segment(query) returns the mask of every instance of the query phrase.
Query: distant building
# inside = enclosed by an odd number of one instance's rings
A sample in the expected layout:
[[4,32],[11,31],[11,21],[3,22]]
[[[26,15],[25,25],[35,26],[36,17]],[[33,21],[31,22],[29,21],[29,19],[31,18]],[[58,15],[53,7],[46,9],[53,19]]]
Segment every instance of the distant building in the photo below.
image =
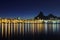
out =
[[16,18],[19,20],[22,18],[18,17]]

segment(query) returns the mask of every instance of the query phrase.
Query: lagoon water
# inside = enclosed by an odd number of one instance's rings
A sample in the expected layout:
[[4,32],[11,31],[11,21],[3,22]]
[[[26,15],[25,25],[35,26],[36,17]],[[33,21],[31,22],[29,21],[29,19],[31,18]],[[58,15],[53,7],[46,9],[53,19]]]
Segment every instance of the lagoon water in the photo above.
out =
[[[34,40],[35,38],[38,39],[44,39],[51,38],[55,38],[55,36],[58,38],[59,38],[60,32],[60,23],[54,23],[50,22],[46,23],[42,22],[44,23],[14,23],[16,24],[12,23],[9,24],[7,23],[8,24],[4,23],[2,24],[1,22],[0,27],[0,33],[2,38],[5,39],[17,39],[15,38],[20,39],[22,40],[23,39],[33,39]],[[58,36],[59,37],[57,37],[57,36]]]

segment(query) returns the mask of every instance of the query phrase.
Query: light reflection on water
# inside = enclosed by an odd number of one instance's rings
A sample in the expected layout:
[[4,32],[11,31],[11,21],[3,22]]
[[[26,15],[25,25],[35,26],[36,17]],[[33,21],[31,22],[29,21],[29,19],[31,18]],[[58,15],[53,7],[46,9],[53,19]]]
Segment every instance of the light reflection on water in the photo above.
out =
[[[15,23],[16,24],[12,23],[8,24],[3,23],[3,25],[0,24],[0,34],[1,32],[3,36],[5,33],[6,37],[8,33],[8,35],[15,33],[13,34],[19,34],[17,33],[21,34],[32,33],[32,34],[37,33],[43,33],[41,32],[46,33],[55,33],[56,31],[56,33],[60,31],[59,27],[60,29],[60,23],[17,23],[19,24]],[[3,27],[3,28],[2,29],[2,27]]]

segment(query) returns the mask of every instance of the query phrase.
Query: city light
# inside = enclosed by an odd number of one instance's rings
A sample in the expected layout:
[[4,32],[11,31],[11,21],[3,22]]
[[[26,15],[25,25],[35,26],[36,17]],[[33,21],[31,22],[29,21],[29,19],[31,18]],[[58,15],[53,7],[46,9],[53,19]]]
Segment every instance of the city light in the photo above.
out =
[[[60,20],[57,21],[57,20],[35,20],[33,19],[33,20],[18,20],[18,19],[14,19],[15,20],[11,19],[10,21],[9,19],[2,19],[0,20],[0,24],[2,24],[2,25],[0,25],[0,28],[2,28],[2,38],[4,35],[5,34],[5,37],[7,37],[9,35],[9,36],[12,35],[14,33],[14,34],[18,34],[19,33],[24,35],[25,33],[32,33],[33,34],[37,32],[37,33],[42,33],[43,32],[47,33],[49,30],[50,32],[53,31],[53,34],[54,32],[58,32],[59,31],[59,26],[60,26],[60,24],[57,23],[60,23]],[[7,34],[9,34],[7,35]],[[58,21],[59,21],[59,22]],[[58,24],[58,25],[57,24]],[[0,30],[1,30],[1,29]]]

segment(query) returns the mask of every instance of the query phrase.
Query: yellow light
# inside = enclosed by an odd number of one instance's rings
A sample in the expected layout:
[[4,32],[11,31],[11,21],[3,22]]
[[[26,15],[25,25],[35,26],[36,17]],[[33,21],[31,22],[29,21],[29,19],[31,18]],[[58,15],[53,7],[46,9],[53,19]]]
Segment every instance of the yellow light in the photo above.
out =
[[22,24],[20,22],[20,35],[21,33],[21,29],[22,25],[21,27]]
[[2,22],[2,38],[4,33],[4,27]]
[[8,23],[8,34],[10,37],[10,29],[11,31],[10,27],[10,23]]
[[7,23],[4,24],[5,28],[5,37],[7,37]]

